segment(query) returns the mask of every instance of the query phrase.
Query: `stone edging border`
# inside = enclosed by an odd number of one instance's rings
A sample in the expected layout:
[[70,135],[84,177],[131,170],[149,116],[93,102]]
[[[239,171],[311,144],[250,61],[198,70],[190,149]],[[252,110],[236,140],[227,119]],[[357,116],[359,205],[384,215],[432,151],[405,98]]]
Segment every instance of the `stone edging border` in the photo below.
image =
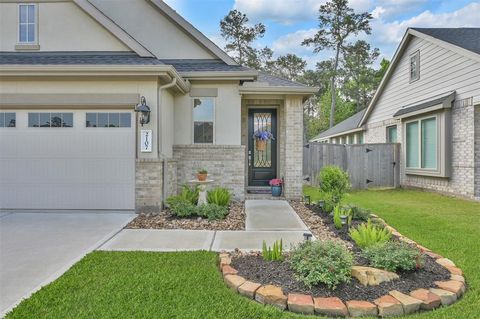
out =
[[347,317],[378,316],[382,317],[391,316],[399,316],[414,313],[420,310],[432,310],[441,306],[447,306],[456,302],[466,292],[466,286],[462,270],[455,265],[452,261],[437,254],[402,235],[375,214],[370,214],[371,219],[384,225],[395,236],[407,243],[415,245],[424,253],[435,259],[437,263],[443,266],[451,273],[450,281],[436,281],[437,288],[417,289],[407,295],[395,290],[377,299],[373,303],[362,300],[353,300],[343,301],[337,297],[324,298],[301,294],[291,294],[285,295],[281,287],[272,285],[263,285],[249,281],[238,275],[238,271],[231,266],[231,257],[229,253],[220,253],[220,268],[226,285],[238,293],[265,305],[271,305],[281,309],[297,313]]

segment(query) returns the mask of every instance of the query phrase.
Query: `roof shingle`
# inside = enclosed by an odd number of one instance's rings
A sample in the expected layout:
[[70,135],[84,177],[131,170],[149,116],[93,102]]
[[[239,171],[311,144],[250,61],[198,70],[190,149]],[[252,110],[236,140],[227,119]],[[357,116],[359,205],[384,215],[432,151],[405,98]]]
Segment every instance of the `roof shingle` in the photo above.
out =
[[473,52],[479,54],[480,54],[480,28],[412,28],[412,29],[457,46]]

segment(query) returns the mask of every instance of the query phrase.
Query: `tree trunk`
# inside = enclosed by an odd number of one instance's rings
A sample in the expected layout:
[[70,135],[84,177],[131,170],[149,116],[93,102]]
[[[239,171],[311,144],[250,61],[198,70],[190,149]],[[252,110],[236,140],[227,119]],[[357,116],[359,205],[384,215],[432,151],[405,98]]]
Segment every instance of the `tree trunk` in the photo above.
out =
[[336,91],[335,82],[337,71],[339,61],[340,47],[341,44],[337,44],[334,68],[331,80],[331,104],[330,117],[329,126],[330,128],[334,126],[334,120],[336,105]]

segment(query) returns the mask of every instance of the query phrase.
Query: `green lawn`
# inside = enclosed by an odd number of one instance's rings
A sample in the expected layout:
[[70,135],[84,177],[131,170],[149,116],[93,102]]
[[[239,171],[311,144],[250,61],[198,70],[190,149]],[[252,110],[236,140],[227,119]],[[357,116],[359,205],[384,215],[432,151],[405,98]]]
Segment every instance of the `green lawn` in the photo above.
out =
[[[42,289],[20,304],[7,318],[181,318],[306,318],[268,307],[264,307],[238,295],[224,286],[218,269],[216,254],[207,252],[157,253],[151,252],[93,252],[74,266],[58,280]],[[462,300],[450,307],[416,315],[410,318],[479,318],[480,300],[480,204],[446,197],[435,194],[404,190],[354,192],[347,196],[345,201],[363,206],[372,210],[405,235],[455,261],[465,272],[470,289]],[[313,189],[306,189],[314,198],[319,193]]]

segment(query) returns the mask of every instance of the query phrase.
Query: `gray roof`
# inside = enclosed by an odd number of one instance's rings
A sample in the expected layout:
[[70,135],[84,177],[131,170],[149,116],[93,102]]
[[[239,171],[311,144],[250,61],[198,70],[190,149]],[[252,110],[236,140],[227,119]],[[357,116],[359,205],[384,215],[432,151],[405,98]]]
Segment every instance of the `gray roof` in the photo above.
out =
[[213,71],[211,72],[220,71],[253,71],[253,70],[243,66],[239,65],[230,65],[221,60],[195,59],[162,59],[161,62],[165,64],[172,65],[177,71],[181,73],[188,72],[204,72]]
[[329,129],[321,133],[312,139],[313,140],[321,139],[322,138],[326,138],[330,136],[337,135],[343,132],[346,132],[354,129],[359,128],[360,121],[364,114],[366,110],[365,108],[357,113],[348,118]]
[[473,52],[479,54],[480,54],[480,28],[412,28],[412,29],[457,46]]
[[298,82],[292,81],[276,76],[263,72],[259,72],[259,75],[257,81],[260,82],[265,82],[269,84],[270,86],[274,86],[281,87],[281,86],[290,87],[294,86],[295,87],[307,87],[307,86],[303,84]]
[[156,58],[148,57],[139,57],[136,53],[124,52],[0,52],[0,64],[5,65],[159,65],[164,64]]
[[434,106],[441,104],[448,98],[452,95],[452,92],[448,92],[448,93],[436,98],[411,106],[407,106],[402,108],[396,112],[393,116],[396,117],[410,113],[419,111]]

